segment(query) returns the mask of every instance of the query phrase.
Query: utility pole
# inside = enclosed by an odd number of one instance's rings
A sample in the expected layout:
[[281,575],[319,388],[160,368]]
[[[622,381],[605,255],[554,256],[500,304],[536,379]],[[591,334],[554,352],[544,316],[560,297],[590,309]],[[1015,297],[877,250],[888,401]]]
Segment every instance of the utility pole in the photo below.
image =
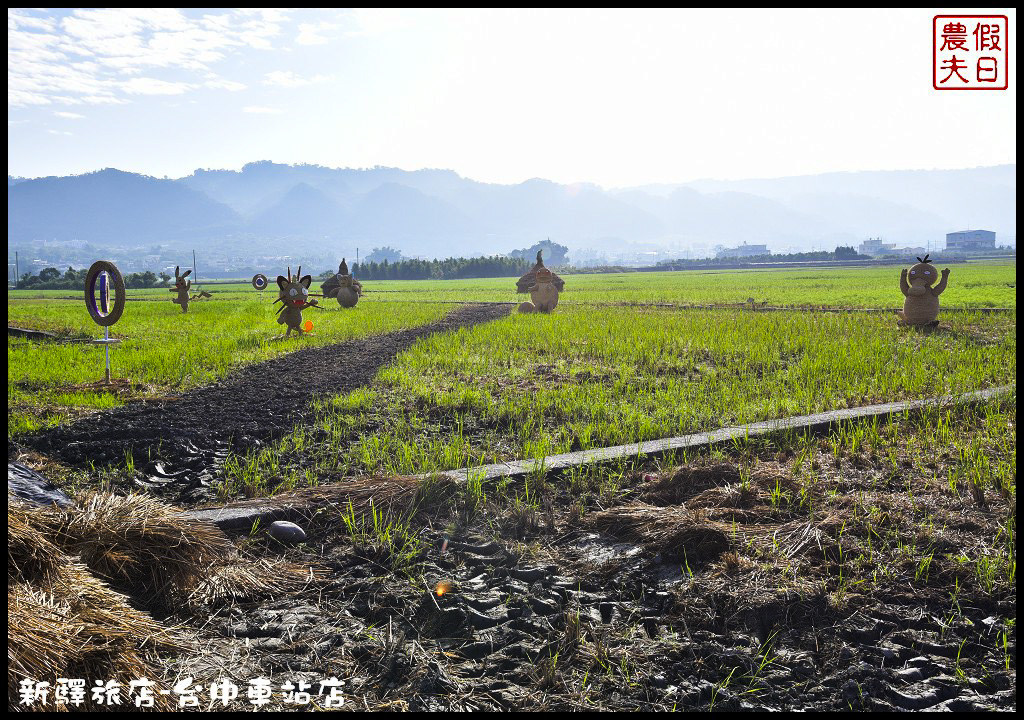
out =
[[15,271],[15,289],[18,289],[20,284],[20,272],[18,260],[18,253],[16,250],[15,256],[16,254]]

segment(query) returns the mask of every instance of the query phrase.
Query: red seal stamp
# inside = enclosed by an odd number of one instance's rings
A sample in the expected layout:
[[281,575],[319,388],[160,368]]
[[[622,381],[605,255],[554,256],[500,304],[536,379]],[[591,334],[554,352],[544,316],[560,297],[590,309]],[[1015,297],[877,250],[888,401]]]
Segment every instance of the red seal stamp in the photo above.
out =
[[933,19],[933,87],[937,90],[1006,90],[1008,86],[1008,17],[1004,15],[936,15]]

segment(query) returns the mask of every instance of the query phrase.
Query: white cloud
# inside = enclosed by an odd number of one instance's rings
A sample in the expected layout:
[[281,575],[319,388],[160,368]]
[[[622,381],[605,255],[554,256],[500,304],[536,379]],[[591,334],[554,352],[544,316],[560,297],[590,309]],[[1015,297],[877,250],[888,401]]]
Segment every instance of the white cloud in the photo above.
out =
[[55,116],[67,119],[84,119],[85,116],[77,113],[62,111],[57,111],[53,113]]
[[196,86],[188,83],[176,82],[170,82],[148,77],[142,78],[135,78],[121,84],[121,88],[126,92],[130,94],[141,95],[177,95],[183,93]]
[[386,8],[366,8],[352,10],[346,14],[355,28],[345,34],[355,36],[371,36],[384,34],[411,27],[415,21],[411,12],[403,10]]
[[235,11],[240,18],[251,18],[244,21],[241,25],[240,39],[252,47],[259,49],[270,49],[272,46],[268,39],[281,33],[281,24],[285,19],[290,9],[255,8]]
[[246,89],[248,87],[243,83],[234,81],[219,77],[215,75],[209,75],[203,86],[213,89],[222,89],[234,92]]
[[301,45],[320,45],[328,43],[329,39],[324,33],[337,29],[340,24],[323,21],[316,23],[299,23],[299,33],[296,38],[296,42]]
[[120,105],[122,104],[126,104],[130,101],[112,96],[94,95],[85,95],[76,101],[77,102],[93,105],[112,104]]
[[246,113],[257,114],[280,114],[284,111],[278,108],[262,106],[245,106],[241,110]]
[[[54,104],[110,104],[127,102],[129,96],[179,94],[201,87],[234,91],[246,88],[243,83],[211,76],[210,66],[248,48],[273,49],[272,41],[283,33],[291,11],[284,9],[221,10],[195,16],[174,8],[101,9],[76,9],[60,18],[48,11],[8,10],[8,107]],[[206,80],[190,78],[197,72]]]
[[28,14],[27,10],[8,8],[8,24],[9,32],[22,28],[29,28],[37,30],[50,31],[54,29],[55,23],[51,18],[33,16]]
[[18,107],[40,105],[48,105],[55,101],[51,96],[39,93],[34,93],[9,87],[8,92],[8,101],[9,105]]
[[331,80],[332,76],[319,74],[308,77],[301,77],[290,71],[273,71],[265,75],[264,84],[268,85],[286,87],[301,87],[326,82]]
[[46,131],[50,134],[55,135],[72,136],[74,133],[67,131],[61,131],[49,129],[51,130]]

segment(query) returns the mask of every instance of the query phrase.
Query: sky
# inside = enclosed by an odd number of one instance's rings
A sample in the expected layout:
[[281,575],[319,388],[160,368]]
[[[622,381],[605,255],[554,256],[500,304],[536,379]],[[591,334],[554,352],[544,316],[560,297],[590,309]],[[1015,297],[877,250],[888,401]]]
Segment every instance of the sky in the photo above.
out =
[[481,182],[514,183],[537,177],[564,183],[591,182],[607,188],[708,179],[740,179],[863,170],[963,168],[1016,162],[1015,10],[983,11],[1009,16],[1009,90],[967,92],[939,91],[932,88],[932,17],[943,10],[530,10],[12,9],[8,15],[8,173],[24,177],[77,174],[109,167],[161,177],[182,177],[199,168],[235,169],[256,160],[344,167],[446,168]]

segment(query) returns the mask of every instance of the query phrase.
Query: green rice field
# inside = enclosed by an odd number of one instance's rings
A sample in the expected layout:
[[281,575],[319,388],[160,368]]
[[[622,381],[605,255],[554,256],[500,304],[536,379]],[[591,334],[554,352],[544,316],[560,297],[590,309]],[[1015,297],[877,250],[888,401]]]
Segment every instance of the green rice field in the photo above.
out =
[[[517,316],[421,342],[382,372],[375,386],[335,400],[325,412],[324,431],[337,438],[359,437],[358,448],[343,453],[354,468],[411,471],[647,439],[720,425],[896,398],[975,389],[1009,381],[1015,373],[1015,314],[945,313],[941,331],[926,335],[897,327],[893,315],[790,312],[759,313],[738,309],[677,310],[646,305],[739,305],[750,299],[775,306],[877,308],[901,306],[897,267],[756,271],[700,271],[567,276],[558,311],[549,316]],[[9,437],[135,399],[176,393],[211,382],[236,368],[312,345],[322,345],[431,322],[445,315],[456,302],[519,302],[512,278],[469,280],[368,282],[358,308],[343,312],[331,301],[304,315],[315,323],[312,337],[280,339],[272,289],[261,294],[245,284],[205,286],[215,294],[182,314],[165,289],[129,290],[127,309],[111,334],[123,341],[112,349],[113,377],[127,381],[114,391],[91,386],[103,377],[102,348],[82,341],[101,336],[78,293],[67,291],[8,291],[8,324],[59,333],[63,343],[41,343],[8,338]],[[1015,264],[955,264],[942,304],[946,308],[1015,307]],[[365,418],[377,418],[389,431],[379,431]]]
[[[700,270],[563,276],[567,283],[566,290],[559,298],[559,304],[649,303],[690,304],[724,304],[745,303],[750,298],[770,305],[891,308],[902,307],[903,298],[899,290],[900,267],[895,266],[856,268],[852,267],[764,270]],[[375,281],[366,283],[367,299],[440,300],[459,302],[516,300],[513,283],[507,278],[494,279],[401,281]],[[951,265],[949,286],[940,299],[945,307],[1015,307],[1015,264],[968,264]]]
[[[210,442],[224,453],[199,455],[208,479],[152,488],[177,495],[176,505],[208,505],[287,493],[281,505],[325,493],[302,521],[311,541],[286,548],[264,534],[260,519],[237,533],[248,565],[275,571],[260,555],[331,569],[325,585],[310,572],[287,598],[239,602],[202,614],[205,648],[232,641],[217,667],[248,662],[273,647],[256,645],[272,611],[319,602],[301,636],[271,656],[321,663],[319,643],[344,631],[346,646],[364,648],[349,677],[367,672],[363,661],[417,652],[420,667],[442,660],[467,688],[482,668],[514,668],[527,697],[563,685],[568,708],[595,707],[581,691],[600,681],[602,697],[652,692],[638,681],[690,657],[709,691],[692,706],[746,709],[773,692],[803,699],[812,681],[847,699],[852,673],[869,685],[889,656],[927,659],[929,677],[1010,704],[1015,672],[1016,322],[1014,265],[956,266],[935,329],[901,327],[893,313],[856,310],[901,306],[894,269],[596,275],[569,277],[553,314],[479,313],[480,323],[386,346],[388,365],[309,404],[306,398],[258,441]],[[130,291],[124,318],[115,326],[114,387],[100,387],[103,349],[78,341],[100,335],[79,298],[67,292],[9,293],[9,323],[59,333],[62,343],[9,338],[9,441],[15,461],[29,463],[67,489],[133,489],[190,452],[150,441],[117,447],[124,424],[97,438],[83,464],[23,435],[119,405],[186,395],[158,410],[232,413],[186,391],[214,382],[237,368],[298,350],[429,323],[469,301],[516,303],[513,278],[486,280],[369,283],[356,309],[304,313],[315,325],[312,337],[280,339],[272,299],[245,286],[209,286],[215,296],[182,315],[164,290]],[[440,479],[430,473],[694,433],[750,422],[898,400],[948,396],[1003,385],[1012,389],[988,400],[841,423],[814,432],[790,430],[657,456],[635,456],[517,477]],[[481,641],[466,635],[494,661],[437,647],[422,611],[449,577],[455,590],[439,603],[499,598],[499,622],[534,644]],[[425,628],[415,642],[389,656],[379,621]],[[839,658],[786,675],[768,674],[803,657]],[[554,603],[560,576],[558,588],[578,587],[575,605]],[[329,353],[309,376],[338,371]],[[168,677],[199,673],[175,660]],[[748,297],[781,308],[763,311],[744,305]],[[648,608],[646,598],[672,598],[672,606]],[[231,638],[248,612],[245,637]],[[461,609],[430,617],[470,617]],[[814,708],[846,707],[831,699]]]
[[[899,308],[904,300],[899,290],[900,266],[873,266],[771,270],[695,270],[672,272],[642,272],[572,275],[563,275],[569,284],[559,300],[560,304],[723,304],[747,303],[748,299],[780,306],[805,306]],[[377,280],[364,282],[364,301],[437,302],[514,302],[522,299],[514,290],[514,278],[483,278],[444,280]],[[941,299],[943,306],[950,308],[1015,307],[1016,265],[1010,262],[952,264],[949,285]],[[207,285],[219,299],[247,298],[257,294],[247,282],[227,285]],[[74,294],[65,290],[20,291],[8,297],[27,298],[67,298]],[[168,300],[169,294],[165,289],[129,290],[129,298]],[[274,296],[269,288],[265,293],[271,301]]]
[[8,319],[11,326],[58,333],[66,340],[58,343],[41,343],[13,337],[8,339],[8,383],[9,435],[34,430],[75,416],[91,408],[114,407],[127,400],[178,392],[214,381],[234,369],[307,347],[340,342],[356,337],[389,332],[434,321],[448,313],[450,306],[412,303],[361,303],[355,312],[343,312],[333,300],[323,304],[326,310],[306,310],[303,317],[315,323],[311,336],[281,338],[285,327],[276,323],[276,293],[224,289],[211,285],[213,298],[191,303],[186,314],[170,301],[167,290],[129,290],[126,310],[110,334],[122,341],[111,348],[112,376],[129,382],[114,392],[88,385],[104,379],[103,349],[87,340],[104,336],[101,328],[93,323],[82,300],[65,291],[25,292],[9,293]]
[[929,334],[897,326],[893,316],[838,313],[754,313],[725,310],[672,310],[648,308],[560,306],[552,315],[514,315],[492,323],[421,340],[380,374],[374,385],[324,403],[318,423],[298,428],[292,436],[254,456],[232,458],[226,466],[236,481],[278,473],[282,456],[302,464],[307,477],[368,473],[410,474],[500,462],[706,431],[730,425],[889,401],[955,394],[1014,382],[1016,363],[1015,317],[966,313],[946,318],[948,326]]

